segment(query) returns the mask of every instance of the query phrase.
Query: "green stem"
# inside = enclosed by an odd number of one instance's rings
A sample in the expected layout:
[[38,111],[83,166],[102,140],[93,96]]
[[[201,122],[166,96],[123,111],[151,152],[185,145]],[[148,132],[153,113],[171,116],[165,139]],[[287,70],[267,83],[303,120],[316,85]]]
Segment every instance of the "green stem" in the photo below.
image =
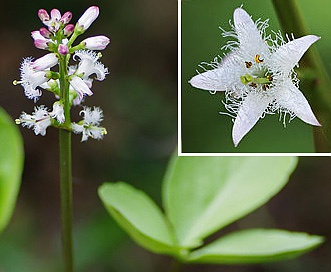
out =
[[[61,210],[62,242],[63,266],[65,272],[73,272],[73,254],[72,231],[72,184],[71,161],[71,132],[61,128],[59,134],[60,156],[60,175],[61,197]],[[71,121],[70,118],[69,91],[69,85],[66,79],[68,60],[67,56],[60,56],[59,64],[60,82],[60,98],[64,106],[64,111],[65,119],[64,126],[70,126]]]
[[[306,73],[310,76],[302,79],[302,85],[306,87],[306,90],[305,94],[311,102],[313,110],[316,114],[318,119],[322,125],[322,127],[315,127],[314,131],[316,150],[318,152],[330,152],[331,148],[331,82],[319,55],[315,47],[313,45],[305,54],[300,62],[300,66],[304,69],[301,70],[304,76]],[[297,37],[303,36],[309,33],[308,29],[305,23],[301,12],[297,0],[272,0],[276,12],[283,31],[289,34],[293,33]]]

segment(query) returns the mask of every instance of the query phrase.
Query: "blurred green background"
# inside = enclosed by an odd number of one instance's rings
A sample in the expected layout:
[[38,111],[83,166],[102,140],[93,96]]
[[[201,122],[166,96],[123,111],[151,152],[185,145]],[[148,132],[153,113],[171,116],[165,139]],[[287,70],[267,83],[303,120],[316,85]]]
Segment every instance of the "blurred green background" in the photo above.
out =
[[[228,116],[218,114],[226,111],[221,101],[224,100],[224,93],[220,92],[212,96],[209,92],[190,87],[188,80],[197,74],[198,65],[202,62],[210,62],[218,55],[222,56],[223,52],[220,48],[226,44],[226,39],[222,37],[220,27],[226,30],[231,30],[229,20],[233,21],[233,10],[241,5],[251,15],[254,21],[260,18],[264,20],[270,18],[269,22],[270,26],[267,33],[271,34],[272,29],[276,31],[280,29],[271,1],[243,0],[224,1],[214,0],[189,0],[182,2],[182,113],[181,123],[182,143],[182,152],[188,153],[197,152],[219,153],[230,152],[238,153],[247,152],[314,152],[313,127],[296,118],[284,127],[282,121],[278,121],[280,115],[267,115],[264,119],[260,119],[253,129],[244,137],[237,148],[233,147],[232,136],[232,119]],[[316,44],[318,50],[328,71],[331,72],[331,59],[329,27],[331,22],[328,12],[331,8],[331,2],[326,0],[311,1],[307,0],[298,0],[303,13],[311,33],[323,37]],[[313,94],[301,84],[301,89],[309,101]],[[312,108],[315,113],[319,110]],[[292,33],[297,37],[296,33]]]
[[[95,95],[85,100],[88,106],[99,105],[104,111],[105,116],[103,124],[108,130],[108,135],[101,141],[90,140],[86,143],[80,143],[80,136],[73,135],[74,217],[76,271],[89,272],[159,272],[168,271],[172,261],[167,257],[152,254],[134,244],[109,216],[97,196],[97,187],[106,181],[110,182],[123,180],[146,192],[160,204],[161,181],[167,161],[177,144],[177,2],[162,0],[100,1],[24,1],[2,2],[0,25],[1,48],[0,77],[1,87],[0,104],[15,120],[22,111],[32,112],[34,103],[24,97],[22,87],[12,85],[12,81],[19,78],[19,65],[23,57],[33,56],[37,58],[46,53],[33,47],[30,32],[42,26],[36,14],[40,7],[49,10],[55,6],[63,12],[72,10],[74,23],[88,6],[97,4],[100,8],[100,16],[83,37],[102,34],[110,37],[113,41],[103,53],[102,61],[110,70],[110,75],[102,82],[95,82],[93,88]],[[7,228],[0,236],[0,272],[56,272],[61,270],[60,217],[58,162],[58,131],[49,127],[46,137],[35,136],[33,131],[19,127],[24,139],[26,156],[22,187],[13,219]],[[259,210],[237,224],[230,226],[227,230],[250,227],[266,227],[271,226],[327,236],[330,240],[331,221],[329,214],[331,207],[329,193],[331,189],[330,158],[302,158],[296,171],[285,189],[268,204],[266,209]],[[191,265],[184,267],[183,272],[219,271],[234,272],[292,272],[330,271],[331,247],[328,240],[322,247],[296,260],[266,265],[246,266],[227,266]],[[215,47],[208,50],[189,66],[187,79],[194,74],[195,68],[200,61],[211,59],[222,44],[218,25],[226,26],[234,8],[242,4],[235,1],[229,2],[228,7],[213,8],[205,14],[202,10],[190,24],[196,23],[196,31],[214,31],[215,43],[208,38],[198,39],[197,33],[190,33],[196,41],[190,45],[195,48],[201,43]],[[257,17],[273,16],[269,1],[259,1],[258,7],[252,2],[250,7],[244,2],[246,8]],[[223,122],[217,114],[220,103],[207,93],[200,93],[205,100],[213,100],[214,108],[210,107],[210,116],[215,116],[214,128]],[[306,3],[308,15],[315,11],[327,18],[325,5],[315,5],[313,10]],[[53,99],[52,95],[44,93],[38,104],[52,105]],[[214,147],[222,143],[220,136],[210,135],[205,141],[214,142]],[[214,22],[214,26],[209,23],[201,30],[203,20],[198,20],[201,15]],[[323,35],[327,31],[326,27],[315,26],[314,33]],[[224,1],[199,0],[191,3],[199,4],[211,2],[228,3]],[[190,106],[195,109],[203,105],[204,109],[208,109],[206,102]],[[304,126],[309,132],[306,141],[311,142],[310,127]],[[325,48],[328,44],[321,40],[319,46]],[[296,124],[292,123],[287,127],[287,133]],[[200,92],[189,91],[193,97]],[[197,140],[200,134],[192,134]],[[282,131],[282,124],[276,124]],[[80,110],[75,109],[73,115]],[[230,137],[225,137],[230,143]]]

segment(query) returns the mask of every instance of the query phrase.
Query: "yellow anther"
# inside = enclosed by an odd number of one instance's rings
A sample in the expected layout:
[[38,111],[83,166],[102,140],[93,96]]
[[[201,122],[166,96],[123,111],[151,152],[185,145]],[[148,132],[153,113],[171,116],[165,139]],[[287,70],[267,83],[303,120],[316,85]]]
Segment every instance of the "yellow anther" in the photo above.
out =
[[260,55],[258,54],[256,54],[254,58],[255,62],[257,63],[261,63],[265,60],[261,59],[260,60]]
[[273,79],[272,75],[267,75],[267,79],[270,81],[274,80]]
[[269,89],[270,86],[268,84],[264,84],[262,87],[263,91],[267,91],[265,90]]

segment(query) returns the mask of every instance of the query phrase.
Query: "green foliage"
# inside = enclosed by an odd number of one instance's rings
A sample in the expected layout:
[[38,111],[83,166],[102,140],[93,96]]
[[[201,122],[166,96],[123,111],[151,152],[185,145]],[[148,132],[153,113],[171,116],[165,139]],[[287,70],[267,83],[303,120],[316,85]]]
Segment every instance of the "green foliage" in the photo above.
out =
[[163,203],[165,215],[145,193],[123,182],[103,184],[99,189],[99,195],[107,210],[123,229],[141,246],[153,252],[172,255],[184,262],[215,263],[253,263],[280,260],[297,256],[317,246],[322,242],[323,238],[306,234],[274,229],[253,229],[234,232],[204,246],[204,239],[224,227],[246,215],[264,204],[272,197],[278,193],[288,181],[289,176],[295,168],[298,160],[294,157],[180,157],[174,156],[171,160],[164,179],[163,188]]
[[275,261],[295,257],[319,245],[324,240],[319,236],[312,236],[305,233],[289,232],[289,231],[274,229],[250,229],[234,232],[225,236],[204,247],[193,252],[189,257],[189,261],[195,262],[216,263],[237,263],[257,263],[269,261]]
[[142,246],[156,253],[171,253],[175,245],[175,240],[169,223],[157,205],[143,192],[135,189],[131,185],[120,182],[115,184],[103,184],[99,189],[99,194],[104,204],[108,211],[120,225],[124,229],[129,233],[131,237],[135,240]]
[[15,206],[18,193],[20,186],[23,167],[24,156],[23,145],[20,133],[13,122],[2,108],[0,108],[0,233],[4,229],[9,222]]

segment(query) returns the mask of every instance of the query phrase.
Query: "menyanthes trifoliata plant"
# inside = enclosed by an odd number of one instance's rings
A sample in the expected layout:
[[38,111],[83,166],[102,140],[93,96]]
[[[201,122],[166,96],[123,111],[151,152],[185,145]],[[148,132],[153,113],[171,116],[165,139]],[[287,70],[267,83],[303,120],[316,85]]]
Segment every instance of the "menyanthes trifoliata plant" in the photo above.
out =
[[[47,127],[52,126],[70,131],[77,134],[82,133],[82,141],[86,141],[90,137],[96,139],[102,139],[107,132],[105,128],[100,127],[100,123],[103,119],[103,114],[101,109],[97,107],[90,108],[85,106],[80,113],[84,119],[76,123],[71,122],[70,113],[70,107],[77,105],[82,105],[85,97],[93,95],[91,88],[94,79],[100,81],[104,80],[109,71],[100,61],[101,53],[93,50],[104,50],[111,40],[107,37],[102,35],[87,38],[76,45],[73,45],[77,37],[85,32],[99,15],[99,8],[94,5],[85,11],[76,24],[69,24],[72,17],[72,12],[67,12],[62,15],[58,9],[52,9],[49,16],[47,11],[43,9],[38,10],[38,16],[45,26],[31,33],[35,47],[51,52],[37,59],[30,57],[25,58],[21,64],[20,71],[20,81],[14,80],[14,85],[21,84],[24,89],[25,96],[36,103],[42,94],[42,90],[52,92],[57,100],[53,105],[51,111],[44,105],[34,107],[33,114],[22,113],[16,123],[34,130],[35,134],[45,135]],[[53,69],[58,66],[58,70]]]
[[299,89],[299,82],[293,69],[310,46],[321,37],[310,35],[285,40],[279,32],[266,33],[268,26],[268,20],[254,22],[244,9],[238,8],[234,11],[232,31],[223,31],[222,36],[236,39],[227,42],[221,49],[230,51],[222,58],[216,57],[213,62],[199,65],[204,70],[189,81],[192,86],[215,93],[219,91],[225,91],[225,99],[224,104],[227,112],[234,120],[232,135],[234,145],[237,146],[244,136],[249,132],[259,119],[268,114],[279,113],[285,127],[287,113],[290,121],[296,117],[311,125],[320,126],[307,100]]

